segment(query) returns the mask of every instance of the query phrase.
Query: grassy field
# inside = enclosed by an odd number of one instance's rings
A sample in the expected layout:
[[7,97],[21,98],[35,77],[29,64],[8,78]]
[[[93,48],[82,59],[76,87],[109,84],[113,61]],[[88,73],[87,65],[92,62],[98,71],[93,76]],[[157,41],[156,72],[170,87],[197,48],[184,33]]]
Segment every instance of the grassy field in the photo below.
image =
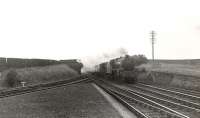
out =
[[0,118],[121,118],[117,111],[116,111],[92,85],[87,83],[85,84],[73,85],[69,86],[56,88],[38,92],[11,97],[2,99],[0,99]]
[[[40,67],[34,67],[28,68],[16,69],[17,74],[20,80],[26,82],[26,85],[32,84],[36,84],[40,83],[45,82],[55,81],[64,79],[76,76],[78,75],[78,73],[66,65],[64,64],[59,64],[61,65],[56,65]],[[1,80],[0,82],[1,86],[4,86],[5,85],[4,81],[5,83],[6,76],[9,71],[9,70],[2,72]]]
[[178,61],[172,60],[174,61],[166,61],[166,62],[164,61],[156,62],[156,60],[154,65],[152,62],[145,64],[142,65],[137,68],[145,68],[147,70],[152,71],[156,71],[165,72],[174,73],[188,75],[196,76],[200,77],[200,65],[199,63],[193,64],[195,63],[188,63],[191,61],[184,61],[180,60],[182,61],[176,60]]

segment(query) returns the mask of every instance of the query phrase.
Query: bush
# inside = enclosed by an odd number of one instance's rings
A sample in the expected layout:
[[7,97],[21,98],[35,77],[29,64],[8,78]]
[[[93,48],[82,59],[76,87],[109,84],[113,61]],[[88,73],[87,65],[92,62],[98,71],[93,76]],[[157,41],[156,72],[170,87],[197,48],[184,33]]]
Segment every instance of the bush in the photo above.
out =
[[5,80],[5,84],[9,87],[14,87],[20,84],[21,81],[20,80],[16,71],[17,70],[10,70],[7,74]]

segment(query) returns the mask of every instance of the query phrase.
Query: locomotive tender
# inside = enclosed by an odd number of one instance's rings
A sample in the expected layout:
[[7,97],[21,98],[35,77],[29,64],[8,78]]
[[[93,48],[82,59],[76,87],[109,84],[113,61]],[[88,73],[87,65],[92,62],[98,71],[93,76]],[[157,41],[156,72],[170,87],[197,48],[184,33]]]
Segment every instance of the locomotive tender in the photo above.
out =
[[95,72],[100,74],[101,75],[111,77],[115,79],[116,78],[117,78],[121,77],[121,73],[123,70],[122,66],[121,65],[122,60],[123,62],[124,57],[120,57],[120,58],[113,59],[107,62],[105,62],[95,66]]

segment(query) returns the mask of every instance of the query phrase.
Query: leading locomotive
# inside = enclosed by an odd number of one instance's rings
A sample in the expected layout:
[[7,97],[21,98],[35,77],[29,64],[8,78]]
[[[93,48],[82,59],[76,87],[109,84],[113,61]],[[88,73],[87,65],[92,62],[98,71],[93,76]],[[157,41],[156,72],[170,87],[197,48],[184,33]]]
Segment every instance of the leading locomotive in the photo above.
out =
[[126,55],[126,56],[118,58],[113,59],[107,62],[105,62],[95,66],[95,72],[99,74],[98,75],[117,80],[121,80],[125,81],[129,83],[133,83],[137,81],[137,69],[134,68],[139,65],[147,62],[147,58],[143,55],[136,55],[132,56]]

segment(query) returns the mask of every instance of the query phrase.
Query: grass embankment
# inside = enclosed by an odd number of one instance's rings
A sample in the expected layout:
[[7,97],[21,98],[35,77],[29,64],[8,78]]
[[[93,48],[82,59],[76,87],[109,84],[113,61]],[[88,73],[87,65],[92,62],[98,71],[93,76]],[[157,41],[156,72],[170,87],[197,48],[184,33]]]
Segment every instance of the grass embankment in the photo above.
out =
[[29,94],[25,94],[17,96],[9,97],[5,99],[1,99],[0,102],[0,118],[122,118],[119,114],[104,98],[91,84],[77,84],[75,85],[66,86],[58,87],[53,89],[49,89],[44,91],[40,91]]
[[[24,85],[36,84],[40,83],[56,81],[65,79],[73,77],[78,75],[78,73],[66,65],[64,64],[59,64],[61,65],[56,65],[40,67],[35,67],[19,69],[14,70],[17,74],[16,78],[20,80],[18,81],[23,81],[27,83]],[[2,72],[1,83],[2,86],[4,87],[8,87],[8,84],[6,80],[7,78],[7,74],[11,71],[9,70]]]

